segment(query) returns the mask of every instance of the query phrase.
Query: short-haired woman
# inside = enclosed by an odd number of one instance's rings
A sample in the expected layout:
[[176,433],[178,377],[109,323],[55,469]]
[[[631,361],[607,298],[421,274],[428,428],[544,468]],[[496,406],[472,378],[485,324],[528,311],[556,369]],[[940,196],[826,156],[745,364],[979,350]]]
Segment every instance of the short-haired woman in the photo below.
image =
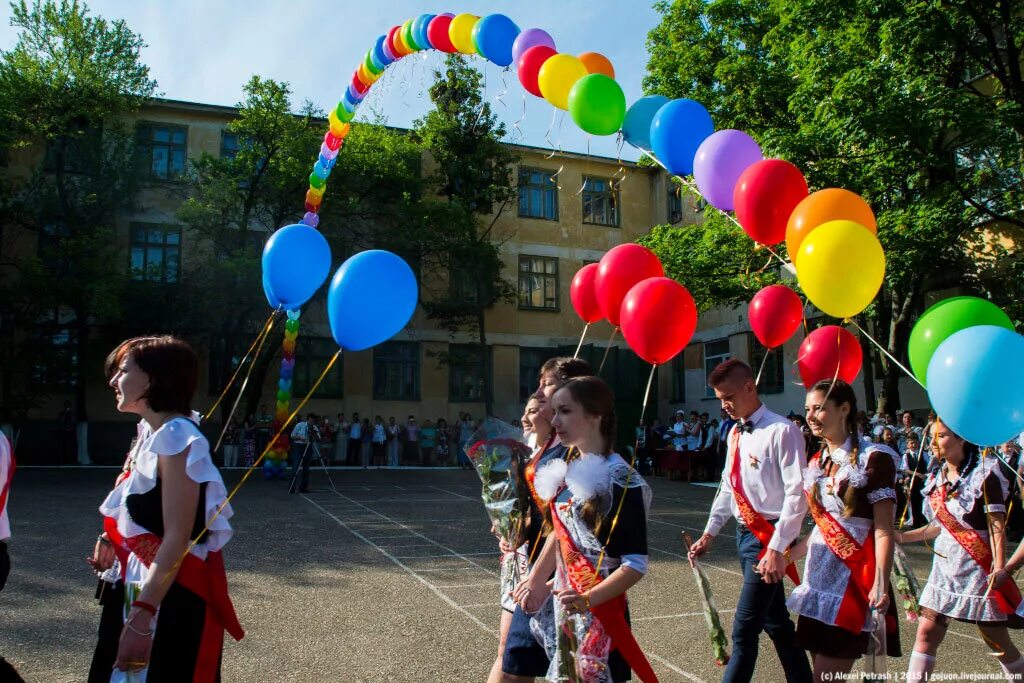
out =
[[210,456],[208,441],[190,418],[198,371],[196,355],[185,342],[170,336],[132,338],[119,345],[107,358],[107,374],[119,411],[141,416],[137,439],[125,471],[101,506],[105,531],[100,540],[112,546],[118,561],[119,578],[112,592],[116,599],[106,601],[96,652],[88,680],[109,682],[112,669],[131,672],[145,670],[149,683],[219,680],[224,629],[239,640],[243,635],[228,594],[221,550],[232,534],[226,488]]

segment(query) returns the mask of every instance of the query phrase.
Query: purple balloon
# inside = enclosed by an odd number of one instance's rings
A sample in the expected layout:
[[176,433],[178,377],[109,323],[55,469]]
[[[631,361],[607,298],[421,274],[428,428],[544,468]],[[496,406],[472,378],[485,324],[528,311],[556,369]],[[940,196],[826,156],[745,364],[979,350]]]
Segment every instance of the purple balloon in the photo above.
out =
[[303,223],[313,228],[317,227],[319,222],[319,218],[318,214],[311,212],[306,212],[302,220]]
[[734,189],[741,174],[751,165],[763,159],[761,148],[748,134],[738,130],[726,129],[714,133],[704,140],[697,150],[694,162],[694,178],[700,192],[711,205],[723,211],[733,210],[733,197]]
[[540,45],[547,46],[554,50],[556,47],[553,39],[546,31],[536,28],[533,28],[522,31],[516,38],[512,47],[513,64],[518,64],[520,58],[527,49]]
[[382,50],[389,60],[393,62],[398,60],[399,58],[391,49],[388,44],[388,40],[385,40],[382,45]]

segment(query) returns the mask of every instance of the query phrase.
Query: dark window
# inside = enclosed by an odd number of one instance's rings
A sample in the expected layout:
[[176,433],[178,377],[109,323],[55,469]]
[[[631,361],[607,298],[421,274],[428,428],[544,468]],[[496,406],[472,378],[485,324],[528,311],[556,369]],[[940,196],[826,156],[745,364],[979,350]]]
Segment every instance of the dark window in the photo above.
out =
[[667,181],[667,213],[669,224],[681,223],[683,217],[682,210],[683,203],[682,196],[682,187],[670,180]]
[[220,154],[221,158],[225,158],[234,159],[237,155],[241,147],[240,138],[239,134],[224,130],[221,134],[221,141]]
[[477,282],[464,260],[452,256],[449,274],[449,295],[453,300],[465,303],[476,304],[479,298],[479,292]]
[[[482,365],[478,346],[451,344],[449,348],[449,400],[461,402],[485,402],[484,389],[485,384],[484,375],[485,370]],[[493,378],[492,365],[492,347],[486,347],[486,370],[488,378]],[[491,380],[487,385],[493,385]]]
[[230,340],[222,335],[214,335],[211,339],[208,369],[208,393],[213,396],[220,394],[241,362],[250,340],[236,337]]
[[167,226],[149,223],[131,223],[130,260],[131,278],[139,280],[150,280],[159,282],[174,283],[178,281],[180,266],[181,229],[177,226]]
[[704,343],[705,391],[705,397],[710,398],[715,398],[714,390],[707,386],[707,378],[714,369],[717,366],[730,358],[729,339]]
[[63,239],[70,237],[70,231],[66,224],[60,222],[45,224],[39,236],[38,243],[38,254],[41,262],[52,275],[66,275],[64,244]]
[[679,353],[672,359],[671,370],[672,385],[671,390],[671,401],[674,403],[683,403],[686,401],[685,382],[685,374],[684,353]]
[[558,221],[558,187],[550,172],[545,170],[521,168],[519,175],[519,216]]
[[558,348],[548,347],[519,347],[519,391],[520,401],[524,403],[533,395],[538,388],[538,378],[542,364],[549,359],[561,355]]
[[558,259],[554,258],[520,255],[519,260],[519,308],[526,309],[559,310],[558,293],[559,289],[558,272]]
[[58,158],[63,145],[63,173],[86,174],[92,172],[96,167],[100,151],[101,137],[101,129],[89,128],[78,135],[72,136],[63,136],[47,141],[45,151],[43,168],[47,171],[56,171]]
[[[304,398],[339,348],[332,338],[304,336],[300,333],[297,339],[293,376],[292,395]],[[343,357],[339,357],[314,394],[313,398],[343,398]]]
[[374,383],[373,396],[375,400],[419,400],[420,392],[420,370],[419,345],[415,342],[384,342],[373,349],[373,361]]
[[78,374],[77,336],[73,329],[55,322],[60,318],[55,312],[52,324],[44,324],[35,329],[33,336],[34,359],[31,372],[32,381],[42,386],[51,387],[72,387],[77,384]]
[[619,208],[619,192],[612,180],[589,177],[585,177],[582,196],[583,212],[582,222],[586,223],[618,227],[620,223]]
[[140,124],[137,130],[137,150],[143,167],[150,178],[162,180],[176,179],[184,175],[187,155],[187,128],[182,126],[146,123]]
[[755,376],[760,372],[760,381],[757,386],[760,394],[770,394],[783,393],[785,389],[785,372],[783,360],[783,348],[781,347],[771,350],[766,349],[756,338],[753,334],[749,334],[749,356]]

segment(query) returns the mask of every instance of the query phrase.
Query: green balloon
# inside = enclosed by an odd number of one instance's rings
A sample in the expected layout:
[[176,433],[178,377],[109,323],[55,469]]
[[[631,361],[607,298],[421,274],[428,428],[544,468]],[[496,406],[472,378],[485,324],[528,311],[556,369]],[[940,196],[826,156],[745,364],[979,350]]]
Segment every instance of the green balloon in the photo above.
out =
[[591,74],[579,79],[573,86],[568,97],[569,111],[573,119],[581,129],[591,134],[604,136],[614,134],[621,128],[626,112],[626,101],[622,89],[614,79],[602,74]]
[[368,72],[375,75],[382,73],[382,69],[377,68],[374,64],[371,57],[371,52],[367,52],[367,53],[364,59],[364,65]]
[[424,47],[415,42],[412,29],[412,21],[408,20],[402,27],[402,37],[406,45],[415,51],[419,51],[424,49]]
[[351,121],[354,117],[354,113],[348,111],[340,101],[335,110],[335,114],[342,123],[347,123]]
[[321,189],[325,187],[326,183],[325,179],[318,176],[314,173],[311,173],[309,177],[309,182],[310,186],[317,189]]
[[994,304],[986,300],[970,296],[960,296],[943,300],[928,308],[917,321],[911,332],[908,345],[909,360],[913,373],[922,384],[926,385],[927,369],[932,356],[942,342],[960,330],[980,325],[990,325],[1015,330],[1007,314]]

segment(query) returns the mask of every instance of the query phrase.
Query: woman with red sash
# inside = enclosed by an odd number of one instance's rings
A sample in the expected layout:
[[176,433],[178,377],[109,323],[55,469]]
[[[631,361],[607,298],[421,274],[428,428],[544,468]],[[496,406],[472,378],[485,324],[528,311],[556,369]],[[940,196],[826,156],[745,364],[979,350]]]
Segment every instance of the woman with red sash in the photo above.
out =
[[908,670],[908,681],[924,681],[934,668],[936,653],[945,636],[950,619],[976,624],[1010,681],[1024,673],[1024,658],[1010,639],[1008,628],[1020,628],[1024,623],[1014,612],[1020,605],[1020,593],[1005,571],[1005,508],[1009,486],[995,458],[982,458],[978,447],[957,436],[940,418],[933,422],[931,446],[934,458],[939,458],[942,464],[926,481],[922,491],[925,499],[923,509],[928,526],[895,535],[898,543],[934,540],[935,549],[931,573],[919,599],[922,612]]
[[651,498],[650,489],[642,477],[613,450],[616,420],[613,394],[603,381],[593,376],[570,380],[551,397],[554,414],[552,425],[560,439],[580,455],[547,463],[536,472],[535,488],[546,504],[545,510],[553,530],[546,544],[555,552],[557,561],[553,587],[553,600],[547,602],[532,623],[535,632],[542,636],[551,661],[547,680],[592,683],[610,683],[629,680],[631,668],[644,683],[658,680],[632,634],[629,624],[626,591],[641,579],[648,570],[648,554],[646,520]]
[[888,447],[859,439],[856,428],[857,404],[853,389],[843,380],[825,380],[813,385],[806,397],[806,420],[813,434],[823,442],[820,452],[808,458],[808,466],[804,473],[804,489],[815,526],[810,536],[800,540],[793,548],[792,556],[806,555],[803,582],[793,590],[786,604],[798,616],[797,642],[812,654],[815,681],[842,680],[868,648],[878,611],[884,614],[887,655],[900,657],[897,615],[889,581],[894,547],[893,526],[896,498],[896,475],[900,456]]
[[[116,556],[119,576],[111,591],[118,600],[107,600],[89,681],[125,680],[125,672],[145,672],[147,683],[176,682],[212,683],[219,680],[224,630],[239,640],[243,635],[228,594],[221,550],[232,535],[229,505],[215,513],[226,500],[227,490],[211,458],[207,441],[191,418],[190,403],[196,387],[198,371],[196,355],[186,343],[169,336],[132,338],[119,345],[106,360],[109,383],[114,390],[118,411],[138,414],[143,420],[127,468],[101,506],[105,532],[100,542],[110,543]],[[120,624],[108,618],[115,610],[120,612]]]

